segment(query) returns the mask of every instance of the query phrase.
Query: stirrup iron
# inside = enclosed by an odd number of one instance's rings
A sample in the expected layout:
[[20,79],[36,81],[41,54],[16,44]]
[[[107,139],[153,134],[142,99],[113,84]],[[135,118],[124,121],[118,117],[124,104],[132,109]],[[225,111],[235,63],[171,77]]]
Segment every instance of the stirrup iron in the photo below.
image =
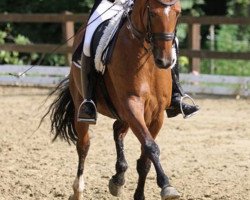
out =
[[82,118],[78,117],[80,116],[80,109],[78,109],[77,120],[79,122],[85,122],[91,124],[96,124],[97,118],[97,109],[95,104],[93,100],[89,99],[84,99],[82,103],[80,104],[79,108],[86,103],[90,103],[91,105],[92,106],[93,106],[95,114],[95,117],[93,118]]
[[194,100],[193,98],[186,94],[183,95],[185,96],[181,96],[180,103],[180,109],[184,119],[188,118],[196,114],[196,112],[192,113],[193,114],[186,115],[183,110],[183,103],[184,105],[183,101],[186,99],[190,99],[194,107],[195,105],[197,108],[197,105]]

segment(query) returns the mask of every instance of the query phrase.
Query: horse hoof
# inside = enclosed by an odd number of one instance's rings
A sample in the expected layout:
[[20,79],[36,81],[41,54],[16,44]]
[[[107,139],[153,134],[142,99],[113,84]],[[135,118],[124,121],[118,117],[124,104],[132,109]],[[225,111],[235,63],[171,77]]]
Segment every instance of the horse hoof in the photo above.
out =
[[74,196],[76,195],[71,195],[68,200],[82,200],[83,198],[81,196],[77,197]]
[[112,178],[111,178],[109,182],[109,188],[110,194],[111,194],[116,197],[117,197],[121,196],[122,192],[122,188],[124,187],[115,184]]
[[74,195],[71,195],[68,200],[75,200],[75,199]]
[[180,197],[180,195],[174,187],[166,186],[167,187],[163,187],[161,193],[161,199],[164,200],[170,200],[179,199]]

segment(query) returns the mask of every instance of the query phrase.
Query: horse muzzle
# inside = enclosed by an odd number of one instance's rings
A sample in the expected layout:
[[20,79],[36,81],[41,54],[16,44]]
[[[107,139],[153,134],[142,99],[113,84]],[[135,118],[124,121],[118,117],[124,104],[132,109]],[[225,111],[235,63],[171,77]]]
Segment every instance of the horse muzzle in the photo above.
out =
[[157,66],[158,67],[162,69],[167,69],[172,66],[173,62],[172,56],[171,55],[169,56],[163,56],[162,53],[161,54],[159,50],[154,50],[153,53],[155,62]]

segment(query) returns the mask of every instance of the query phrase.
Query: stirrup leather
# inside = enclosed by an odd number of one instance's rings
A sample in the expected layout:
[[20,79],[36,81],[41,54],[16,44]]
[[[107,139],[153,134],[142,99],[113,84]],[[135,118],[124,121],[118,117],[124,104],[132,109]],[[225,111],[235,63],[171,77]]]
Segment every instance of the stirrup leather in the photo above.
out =
[[194,115],[198,112],[198,110],[195,112],[188,115],[185,114],[183,110],[183,106],[184,102],[182,102],[186,99],[190,99],[193,105],[193,106],[197,107],[197,105],[194,100],[193,98],[186,94],[185,93],[182,97],[181,95],[180,104],[180,109],[184,119],[188,118]]

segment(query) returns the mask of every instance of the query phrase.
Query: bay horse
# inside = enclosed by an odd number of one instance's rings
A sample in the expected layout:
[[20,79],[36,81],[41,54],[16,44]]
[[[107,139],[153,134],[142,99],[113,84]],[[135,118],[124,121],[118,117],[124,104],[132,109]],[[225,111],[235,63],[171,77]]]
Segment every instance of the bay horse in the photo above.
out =
[[[113,131],[117,154],[116,170],[116,174],[112,176],[109,185],[110,193],[115,196],[119,195],[121,189],[125,182],[125,173],[128,167],[123,150],[123,140],[130,127],[141,144],[141,153],[140,157],[137,161],[138,183],[134,195],[135,200],[145,200],[144,189],[145,182],[152,162],[156,171],[158,185],[161,189],[161,197],[163,200],[174,199],[178,199],[180,196],[176,189],[170,185],[169,179],[163,169],[159,158],[160,152],[155,140],[163,124],[165,109],[169,107],[171,102],[172,86],[172,80],[170,67],[172,62],[172,47],[175,34],[178,16],[181,11],[180,0],[135,0],[132,12],[128,19],[124,24],[119,32],[111,61],[108,65],[104,75],[104,81],[107,87],[107,91],[119,117],[113,124]],[[51,125],[52,131],[55,135],[55,140],[58,136],[64,139],[75,142],[79,160],[76,178],[73,184],[74,194],[69,198],[72,200],[79,200],[83,198],[84,186],[84,180],[83,176],[85,159],[88,153],[90,145],[89,128],[89,124],[77,121],[77,111],[83,99],[81,93],[80,70],[72,63],[69,76],[56,89],[58,96],[50,107],[52,124]],[[96,99],[98,112],[111,118],[115,118],[106,104],[100,88],[97,82],[96,93]],[[84,36],[84,31],[80,30],[75,38],[73,48],[76,49]]]

